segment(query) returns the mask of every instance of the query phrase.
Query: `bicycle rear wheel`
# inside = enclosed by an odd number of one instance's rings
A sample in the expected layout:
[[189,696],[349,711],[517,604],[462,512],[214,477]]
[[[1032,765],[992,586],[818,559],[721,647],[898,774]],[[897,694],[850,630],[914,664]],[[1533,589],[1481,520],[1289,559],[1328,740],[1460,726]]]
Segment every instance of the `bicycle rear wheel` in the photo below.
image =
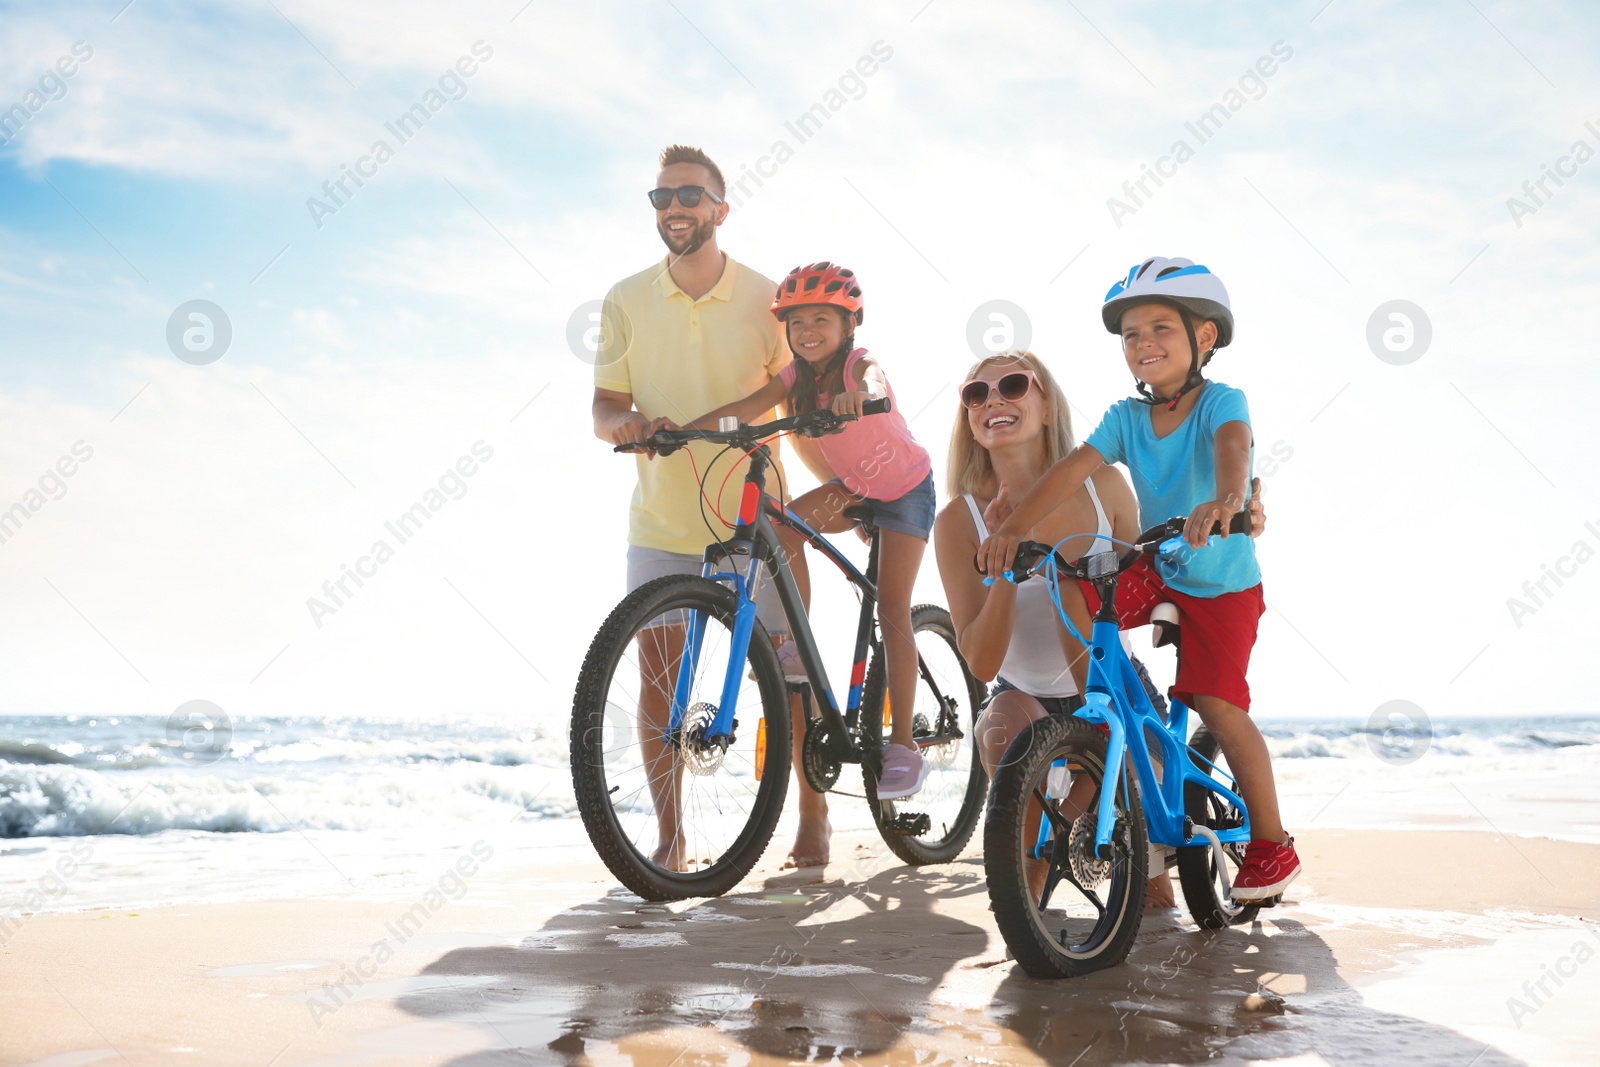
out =
[[[919,659],[913,732],[922,755],[932,766],[920,792],[898,801],[878,800],[874,774],[863,773],[867,800],[880,833],[890,850],[907,864],[916,865],[954,861],[968,843],[981,816],[988,778],[976,754],[974,727],[986,689],[971,673],[960,653],[949,612],[940,606],[923,604],[912,608],[912,623]],[[881,650],[873,658],[865,677],[860,721],[863,747],[870,751],[881,748],[888,725],[886,662]],[[920,815],[927,815],[927,829],[920,833],[901,832],[918,828],[910,825]]]
[[[996,923],[1015,960],[1035,979],[1081,976],[1123,962],[1141,925],[1148,863],[1147,835],[1136,785],[1127,775],[1119,775],[1109,858],[1097,856],[1095,842],[1098,802],[1105,778],[1106,739],[1093,724],[1075,717],[1048,716],[1031,724],[1012,741],[992,782],[984,839],[987,885]],[[1032,860],[1041,813],[1051,831],[1043,862]],[[1041,892],[1029,886],[1029,867],[1045,874]]]
[[[1177,864],[1184,900],[1196,922],[1202,929],[1217,929],[1253,921],[1259,910],[1259,904],[1233,904],[1225,894],[1214,851],[1209,845],[1177,848]],[[1195,823],[1218,831],[1243,826],[1243,813],[1221,796],[1198,785],[1186,783],[1184,789],[1185,814]],[[1224,784],[1229,784],[1201,759],[1225,768],[1227,764],[1220,755],[1218,743],[1203,724],[1190,741],[1190,760],[1198,769]],[[1224,848],[1230,883],[1236,877],[1243,862],[1245,845],[1227,843]]]
[[[779,664],[767,633],[757,621],[742,660],[734,665],[740,682],[734,710],[734,728],[726,746],[704,737],[717,713],[730,663],[736,597],[727,587],[700,577],[679,575],[660,578],[639,588],[614,609],[594,639],[583,664],[574,700],[569,750],[575,790],[584,825],[603,862],[627,888],[649,900],[668,900],[722,894],[743,880],[767,846],[785,798],[790,764],[789,704]],[[703,630],[680,732],[669,737],[667,712],[690,622]]]

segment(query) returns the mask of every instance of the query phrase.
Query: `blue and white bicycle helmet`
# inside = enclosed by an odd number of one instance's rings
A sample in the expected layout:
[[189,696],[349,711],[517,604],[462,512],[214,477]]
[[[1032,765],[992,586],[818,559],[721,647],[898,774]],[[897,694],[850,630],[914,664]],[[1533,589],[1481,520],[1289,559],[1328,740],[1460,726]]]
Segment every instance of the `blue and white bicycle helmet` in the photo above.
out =
[[[1102,319],[1109,333],[1120,334],[1122,316],[1128,307],[1152,302],[1168,304],[1178,309],[1184,322],[1192,354],[1191,370],[1186,380],[1173,397],[1154,395],[1145,383],[1135,379],[1141,401],[1151,405],[1163,403],[1173,410],[1185,394],[1204,383],[1200,371],[1217,349],[1230,343],[1233,332],[1233,319],[1227,292],[1222,282],[1204,266],[1182,258],[1153,257],[1133,266],[1106,294],[1102,307]],[[1193,321],[1196,317],[1213,321],[1217,328],[1217,338],[1212,350],[1200,355]]]

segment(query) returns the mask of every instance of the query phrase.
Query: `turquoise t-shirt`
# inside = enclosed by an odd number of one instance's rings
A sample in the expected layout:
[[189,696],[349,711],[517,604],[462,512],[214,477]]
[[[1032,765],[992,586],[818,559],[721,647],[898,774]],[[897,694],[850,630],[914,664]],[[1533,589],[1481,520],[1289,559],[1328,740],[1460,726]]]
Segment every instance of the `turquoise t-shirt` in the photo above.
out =
[[[1085,442],[1111,463],[1122,463],[1129,468],[1140,508],[1142,525],[1151,526],[1173,517],[1186,517],[1199,505],[1216,497],[1215,435],[1224,424],[1237,420],[1249,425],[1248,407],[1242,391],[1212,380],[1201,389],[1197,403],[1184,420],[1165,438],[1157,438],[1151,427],[1151,407],[1132,398],[1114,404]],[[1251,537],[1233,534],[1199,550],[1184,553],[1185,561],[1178,574],[1165,578],[1170,587],[1188,595],[1209,598],[1249,589],[1262,582]],[[1251,444],[1251,472],[1255,452]]]

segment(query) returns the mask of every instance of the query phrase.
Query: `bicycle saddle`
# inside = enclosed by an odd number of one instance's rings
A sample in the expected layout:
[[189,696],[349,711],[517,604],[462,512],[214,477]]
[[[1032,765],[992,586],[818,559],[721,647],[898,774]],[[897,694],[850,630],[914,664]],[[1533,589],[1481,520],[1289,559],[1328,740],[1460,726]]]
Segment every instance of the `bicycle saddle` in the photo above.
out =
[[862,502],[846,506],[842,513],[846,517],[860,524],[869,535],[876,532],[875,517],[875,512],[870,503]]
[[1162,602],[1154,607],[1151,614],[1151,621],[1154,627],[1153,648],[1177,643],[1180,629],[1180,618],[1177,606],[1170,602]]

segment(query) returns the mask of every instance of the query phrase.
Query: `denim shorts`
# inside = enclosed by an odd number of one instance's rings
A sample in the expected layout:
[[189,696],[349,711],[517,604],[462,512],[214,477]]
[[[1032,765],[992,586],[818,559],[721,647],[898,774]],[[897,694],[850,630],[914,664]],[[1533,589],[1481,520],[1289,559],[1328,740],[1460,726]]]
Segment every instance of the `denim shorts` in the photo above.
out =
[[[1164,720],[1168,719],[1169,711],[1168,702],[1154,684],[1144,664],[1136,657],[1130,657],[1148,698],[1159,716]],[[1070,715],[1083,706],[1085,702],[1081,695],[1075,694],[1064,697],[1032,697],[1051,715]],[[984,711],[997,694],[1006,691],[1021,691],[1003,678],[997,677],[979,710]]]
[[[931,470],[921,483],[904,495],[892,501],[866,499],[874,514],[873,522],[880,529],[893,530],[925,541],[929,540],[936,513],[936,495]],[[843,480],[835,478],[828,483],[843,486]]]
[[[649,581],[668,575],[701,575],[704,557],[677,553],[629,544],[625,563],[627,592],[631,593]],[[766,575],[758,583],[754,598],[757,608],[757,614],[770,636],[788,633],[790,628],[769,567]],[[651,621],[650,626],[666,625],[671,621],[665,615]]]

